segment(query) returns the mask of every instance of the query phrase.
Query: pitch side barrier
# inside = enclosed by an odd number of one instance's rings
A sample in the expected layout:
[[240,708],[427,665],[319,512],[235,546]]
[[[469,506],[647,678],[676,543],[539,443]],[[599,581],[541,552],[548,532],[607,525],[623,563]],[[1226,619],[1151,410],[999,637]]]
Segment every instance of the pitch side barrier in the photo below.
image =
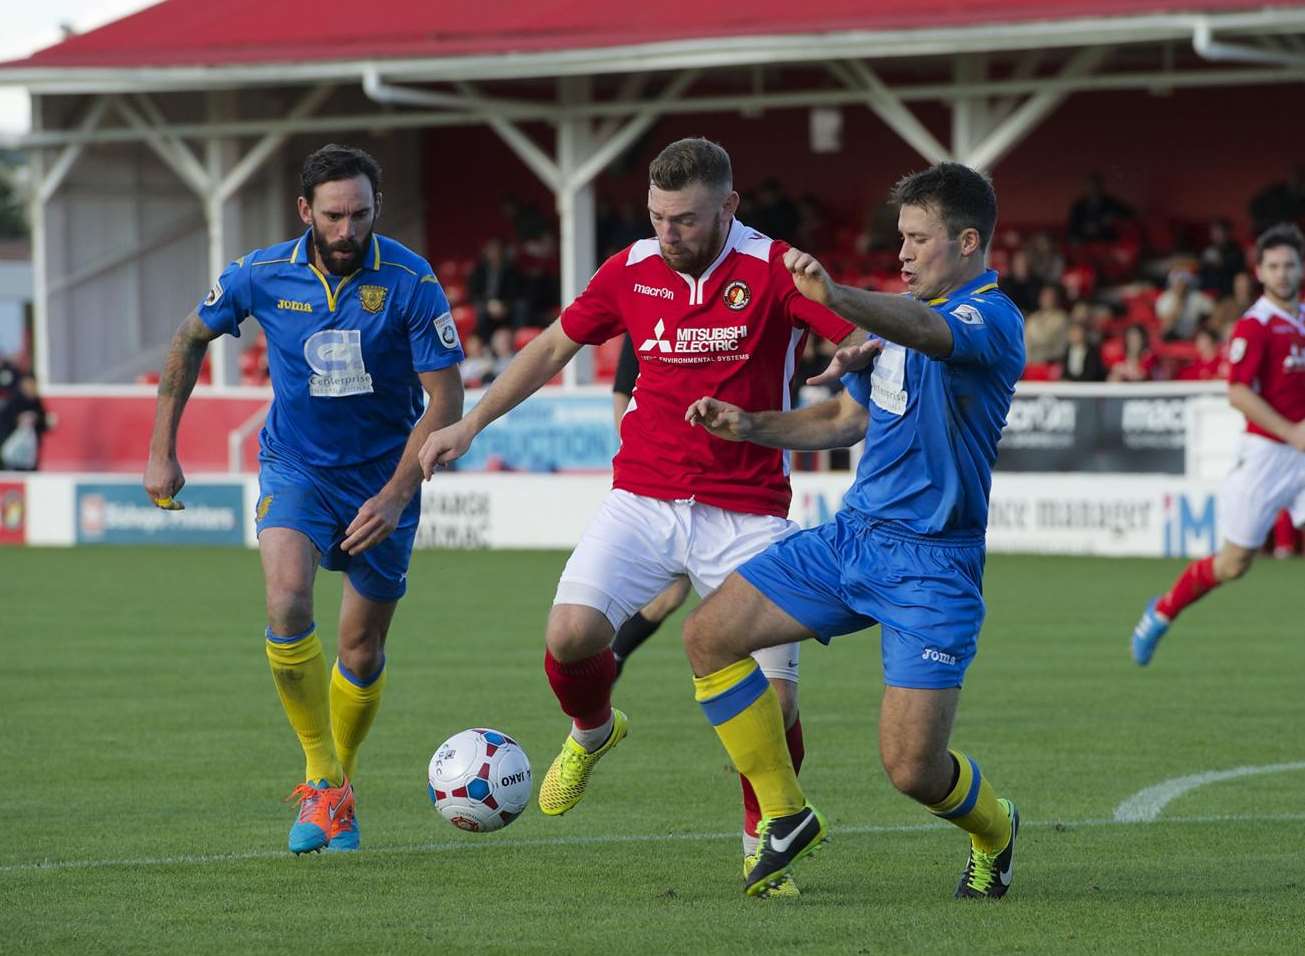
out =
[[[1003,439],[992,491],[989,544],[993,551],[1152,556],[1192,556],[1210,553],[1219,543],[1216,490],[1231,463],[1241,418],[1228,407],[1223,383],[1096,385],[1027,382],[1018,391]],[[58,546],[138,544],[254,546],[256,426],[268,397],[261,389],[231,397],[229,406],[211,414],[207,409],[182,424],[197,455],[183,458],[188,474],[184,513],[153,509],[138,482],[150,419],[140,420],[141,398],[152,413],[152,394],[143,394],[78,394],[77,399],[94,401],[113,441],[130,442],[116,461],[131,467],[0,475],[0,543]],[[423,513],[418,548],[572,548],[611,484],[608,463],[617,446],[608,391],[595,389],[545,390],[486,431],[459,471],[443,472],[423,487]],[[839,507],[852,475],[832,471],[794,473],[791,516],[805,527],[829,520]],[[62,418],[68,397],[53,389],[51,405]],[[114,405],[125,398],[126,420],[118,420]],[[107,445],[103,440],[91,448],[98,456]],[[204,404],[225,400],[211,393]]]

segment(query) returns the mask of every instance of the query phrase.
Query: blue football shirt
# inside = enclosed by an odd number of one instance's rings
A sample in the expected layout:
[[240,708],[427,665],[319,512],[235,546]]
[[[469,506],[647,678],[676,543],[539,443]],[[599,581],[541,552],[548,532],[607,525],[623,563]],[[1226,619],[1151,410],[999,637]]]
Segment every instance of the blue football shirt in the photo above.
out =
[[318,467],[350,466],[392,455],[401,450],[423,409],[423,391],[417,373],[437,370],[459,363],[464,356],[445,295],[428,262],[396,241],[374,235],[358,271],[343,277],[320,273],[310,259],[311,229],[297,239],[248,254],[227,267],[196,312],[213,331],[238,336],[242,320],[253,315],[266,334],[274,399],[259,440],[264,453]]
[[986,531],[992,466],[1016,384],[1025,366],[1023,319],[1016,305],[997,287],[997,273],[989,271],[947,297],[927,303],[950,325],[954,341],[952,354],[939,360],[889,342],[869,369],[843,376],[850,394],[869,410],[865,449],[853,484],[844,498],[844,507],[870,520],[890,522],[906,532],[921,536],[967,536]]

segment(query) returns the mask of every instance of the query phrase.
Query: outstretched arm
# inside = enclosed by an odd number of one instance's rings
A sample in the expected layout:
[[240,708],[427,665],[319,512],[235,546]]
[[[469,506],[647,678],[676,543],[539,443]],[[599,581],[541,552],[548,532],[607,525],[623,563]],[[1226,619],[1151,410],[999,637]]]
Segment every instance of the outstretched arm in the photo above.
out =
[[156,416],[151,438],[148,461],[143,480],[145,488],[157,506],[166,510],[180,510],[183,506],[174,499],[186,482],[176,454],[177,436],[183,411],[197,379],[209,343],[219,335],[192,312],[180,325],[172,340],[161,372],[157,395]]
[[835,283],[820,263],[812,255],[790,248],[784,255],[784,264],[793,275],[795,285],[804,296],[826,306],[849,321],[877,336],[934,358],[947,358],[953,351],[953,338],[950,325],[931,308],[909,297],[872,292]]
[[381,542],[394,531],[405,509],[420,486],[422,475],[418,460],[419,451],[430,434],[458,420],[462,416],[463,388],[458,367],[454,365],[434,371],[417,373],[428,396],[428,404],[409,436],[402,455],[391,478],[376,495],[364,502],[347,528],[340,548],[350,555],[358,554]]
[[718,399],[703,397],[690,405],[684,417],[688,423],[702,426],[717,437],[732,441],[748,441],[769,447],[797,450],[819,450],[851,446],[864,438],[868,420],[868,410],[845,391],[832,398],[799,410],[750,412]]
[[492,422],[519,404],[550,380],[575,356],[582,346],[568,337],[558,319],[517,354],[472,410],[461,420],[430,435],[422,446],[419,455],[421,471],[428,480],[439,465],[448,464],[464,454],[476,436]]

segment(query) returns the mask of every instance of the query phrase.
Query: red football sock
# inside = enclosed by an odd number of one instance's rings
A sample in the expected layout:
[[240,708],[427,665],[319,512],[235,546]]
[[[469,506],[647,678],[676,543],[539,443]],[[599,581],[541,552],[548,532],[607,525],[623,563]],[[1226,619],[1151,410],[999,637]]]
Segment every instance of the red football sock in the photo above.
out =
[[610,693],[617,674],[616,661],[610,647],[598,654],[576,661],[564,663],[558,661],[546,650],[545,669],[551,687],[564,713],[571,717],[578,728],[585,730],[600,727],[611,717]]
[[[739,778],[742,786],[744,813],[744,832],[750,836],[756,836],[761,814],[756,794],[747,778],[740,774]],[[805,755],[803,734],[799,716],[786,731],[786,741],[795,772],[799,772]]]
[[1202,597],[1220,583],[1216,579],[1213,568],[1214,558],[1211,556],[1192,562],[1180,575],[1169,592],[1162,596],[1156,603],[1155,610],[1170,620],[1175,619],[1182,610]]

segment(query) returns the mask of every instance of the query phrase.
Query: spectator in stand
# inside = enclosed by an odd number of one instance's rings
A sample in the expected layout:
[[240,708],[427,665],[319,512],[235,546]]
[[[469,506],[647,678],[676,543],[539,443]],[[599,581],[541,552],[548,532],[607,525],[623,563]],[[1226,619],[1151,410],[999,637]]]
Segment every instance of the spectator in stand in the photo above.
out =
[[1299,222],[1305,215],[1305,166],[1298,165],[1287,180],[1270,184],[1259,191],[1250,201],[1248,209],[1253,227],[1253,232],[1258,235],[1280,222]]
[[797,230],[798,246],[805,250],[821,251],[828,250],[833,245],[832,226],[828,213],[820,199],[811,193],[806,193],[798,200],[797,207],[799,218]]
[[1241,245],[1232,238],[1230,223],[1225,219],[1218,219],[1211,223],[1209,242],[1201,252],[1199,266],[1200,288],[1218,298],[1231,294],[1235,277],[1246,270],[1246,255]]
[[1065,268],[1064,258],[1051,236],[1045,232],[1039,232],[1031,237],[1023,250],[1028,256],[1030,270],[1035,277],[1043,283],[1059,283]]
[[1029,255],[1025,250],[1019,249],[1014,252],[1011,258],[1009,270],[999,278],[1000,288],[1008,295],[1021,311],[1026,315],[1038,308],[1039,295],[1045,283],[1033,274]]
[[797,205],[789,198],[778,180],[772,177],[764,180],[758,188],[754,229],[774,239],[779,239],[791,244],[797,241],[800,219],[800,215]]
[[1038,297],[1038,308],[1025,317],[1024,332],[1026,351],[1026,361],[1030,364],[1042,364],[1056,362],[1064,355],[1068,342],[1069,317],[1062,304],[1060,286],[1051,284],[1042,287]]
[[881,199],[875,199],[868,207],[865,221],[862,231],[855,240],[855,251],[859,254],[864,255],[874,252],[890,251],[895,253],[899,244],[897,229],[898,209],[890,203]]
[[489,339],[496,329],[506,326],[515,329],[527,324],[530,315],[521,277],[508,258],[504,242],[493,237],[484,244],[479,258],[467,281],[468,295],[476,310],[476,331],[483,341]]
[[1117,225],[1120,221],[1135,218],[1132,209],[1124,203],[1106,192],[1101,174],[1093,172],[1088,179],[1086,193],[1074,202],[1070,209],[1067,228],[1068,240],[1073,243],[1092,243],[1112,241],[1118,237]]
[[49,426],[49,419],[44,405],[39,396],[35,377],[29,373],[20,373],[10,397],[0,409],[0,469],[16,471],[33,471],[38,468],[41,441]]
[[535,203],[524,201],[514,195],[509,195],[503,202],[502,208],[505,217],[512,226],[516,244],[522,244],[531,242],[548,231],[549,222]]
[[1257,297],[1257,290],[1252,276],[1244,271],[1239,273],[1233,278],[1231,294],[1219,300],[1214,309],[1207,325],[1213,329],[1221,341],[1227,338],[1228,334],[1239,319],[1248,312]]
[[476,388],[486,384],[494,376],[494,360],[488,353],[483,340],[473,331],[463,343],[465,358],[459,367],[464,388]]
[[1124,332],[1125,355],[1122,360],[1110,368],[1107,380],[1113,382],[1141,382],[1153,380],[1157,360],[1149,347],[1147,332],[1142,325],[1131,325]]
[[1184,268],[1174,268],[1169,273],[1167,290],[1157,299],[1155,308],[1164,339],[1168,341],[1181,340],[1191,340],[1200,326],[1213,313],[1213,304],[1209,298],[1195,288],[1195,276]]
[[1202,381],[1226,379],[1228,371],[1228,362],[1221,349],[1220,341],[1213,330],[1204,324],[1197,331],[1194,341],[1198,357],[1178,371],[1175,379],[1185,381]]
[[1106,371],[1099,348],[1093,343],[1088,322],[1084,320],[1075,320],[1070,323],[1067,335],[1068,346],[1061,361],[1062,369],[1061,380],[1076,382],[1100,382],[1106,380]]
[[596,218],[596,238],[601,260],[605,259],[625,248],[634,242],[647,237],[651,231],[646,213],[640,217],[633,203],[626,201],[613,205],[609,200],[599,200]]
[[499,327],[492,335],[489,340],[489,348],[492,365],[491,371],[484,377],[484,384],[488,384],[506,369],[514,355],[513,334],[512,330],[506,327]]

